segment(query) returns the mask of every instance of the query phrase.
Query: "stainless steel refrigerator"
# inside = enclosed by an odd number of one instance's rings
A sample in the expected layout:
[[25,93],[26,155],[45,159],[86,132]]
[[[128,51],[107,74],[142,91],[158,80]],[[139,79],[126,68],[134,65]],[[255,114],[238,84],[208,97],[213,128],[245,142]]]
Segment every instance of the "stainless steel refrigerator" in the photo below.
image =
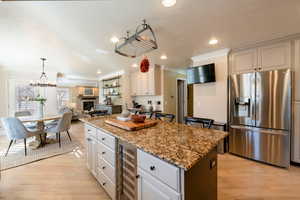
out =
[[229,151],[234,154],[282,167],[289,167],[290,163],[290,147],[291,123],[291,109],[292,105],[291,88],[291,71],[288,69],[268,71],[231,75],[229,92],[230,122]]

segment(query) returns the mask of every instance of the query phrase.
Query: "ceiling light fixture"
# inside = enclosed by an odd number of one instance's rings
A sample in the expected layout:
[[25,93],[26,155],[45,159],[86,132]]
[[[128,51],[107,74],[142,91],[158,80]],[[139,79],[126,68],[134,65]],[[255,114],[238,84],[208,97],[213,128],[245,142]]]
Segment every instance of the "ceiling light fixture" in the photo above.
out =
[[49,82],[48,79],[48,78],[45,72],[45,64],[46,58],[40,58],[42,61],[42,73],[39,80],[34,81],[30,81],[30,86],[37,87],[55,87],[58,86],[54,83]]
[[176,0],[162,0],[162,2],[161,2],[164,7],[171,7],[175,5],[176,4]]
[[97,74],[101,74],[102,73],[101,70],[97,70]]
[[165,55],[161,55],[160,59],[165,60],[167,59],[167,56]]
[[113,44],[114,42],[114,44],[119,42],[119,38],[115,36],[113,36],[110,40]]
[[215,39],[211,39],[209,42],[210,45],[216,45],[218,42],[218,40],[214,38]]
[[131,67],[137,68],[139,66],[137,65],[139,64],[135,63],[131,65],[133,66]]

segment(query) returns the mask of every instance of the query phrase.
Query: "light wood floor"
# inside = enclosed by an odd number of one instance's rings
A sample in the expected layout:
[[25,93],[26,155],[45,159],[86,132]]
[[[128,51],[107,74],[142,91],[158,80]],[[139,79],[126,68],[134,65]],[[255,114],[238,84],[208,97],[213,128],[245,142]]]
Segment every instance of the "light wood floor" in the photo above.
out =
[[[108,197],[88,171],[85,164],[85,158],[71,153],[47,159],[23,166],[12,169],[2,172],[0,184],[0,199],[3,200],[90,200],[108,200]],[[262,164],[234,156],[229,154],[219,155],[218,186],[218,200],[300,200],[300,167],[292,167],[288,170],[278,168]],[[73,138],[77,138],[84,145],[83,127],[81,123],[77,123],[72,125],[71,133]],[[0,136],[0,148],[6,148],[7,140]]]

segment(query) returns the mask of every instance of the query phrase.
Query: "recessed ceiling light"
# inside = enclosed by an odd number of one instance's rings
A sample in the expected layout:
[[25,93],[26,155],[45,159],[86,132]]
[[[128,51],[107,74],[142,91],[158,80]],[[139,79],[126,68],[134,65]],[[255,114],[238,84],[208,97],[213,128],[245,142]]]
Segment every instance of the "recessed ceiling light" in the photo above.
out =
[[218,42],[218,40],[216,39],[211,39],[209,42],[210,45],[216,45]]
[[162,0],[162,2],[161,2],[164,7],[171,7],[175,5],[176,4],[176,0]]
[[131,67],[137,68],[138,67],[137,63],[135,63],[131,65],[133,66]]
[[102,73],[101,70],[97,70],[97,74],[101,74]]
[[109,40],[113,43],[118,43],[119,42],[119,38],[115,36],[114,36]]
[[96,51],[97,53],[105,55],[109,53],[110,52],[102,49],[96,49]]
[[165,60],[167,59],[167,56],[165,55],[161,55],[160,59]]

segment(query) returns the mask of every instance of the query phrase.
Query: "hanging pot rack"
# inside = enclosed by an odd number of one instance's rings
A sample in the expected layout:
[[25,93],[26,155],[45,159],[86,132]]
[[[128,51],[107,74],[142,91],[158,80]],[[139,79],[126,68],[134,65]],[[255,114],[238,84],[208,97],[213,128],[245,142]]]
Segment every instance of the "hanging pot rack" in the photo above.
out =
[[122,37],[115,47],[115,52],[120,55],[132,58],[135,58],[158,48],[156,37],[154,32],[150,25],[146,23],[146,20],[143,20],[143,23],[137,27],[135,32],[132,36],[128,30],[126,37]]

